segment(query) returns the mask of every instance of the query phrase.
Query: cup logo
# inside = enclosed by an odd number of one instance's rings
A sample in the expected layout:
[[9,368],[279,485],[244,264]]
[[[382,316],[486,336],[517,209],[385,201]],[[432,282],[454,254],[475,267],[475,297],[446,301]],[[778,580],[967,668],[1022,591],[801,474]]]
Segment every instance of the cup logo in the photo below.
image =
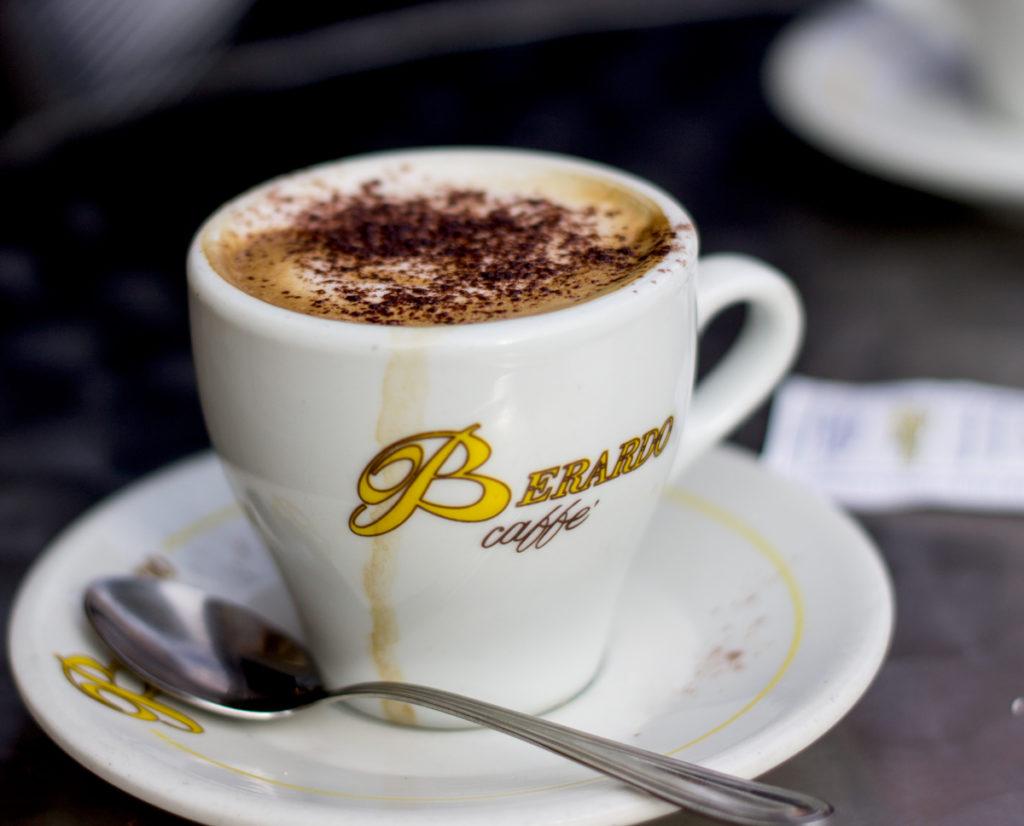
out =
[[[506,508],[512,497],[510,488],[499,480],[473,472],[484,464],[491,454],[491,448],[485,440],[474,434],[480,425],[474,424],[460,431],[435,431],[413,435],[390,445],[375,456],[361,474],[358,484],[358,493],[362,502],[349,517],[349,528],[360,536],[379,536],[400,527],[419,508],[437,516],[460,522],[481,522],[496,516]],[[447,504],[427,498],[430,490],[439,480],[459,480],[475,485],[476,499],[465,504]],[[370,509],[390,503],[382,513],[375,510],[362,525],[359,519]],[[440,439],[445,440],[430,454],[425,444]],[[409,463],[403,475],[395,481],[390,481],[402,468],[402,463]],[[453,467],[445,467],[453,462],[458,463]],[[461,456],[454,456],[461,447]]]
[[193,733],[203,733],[203,727],[190,717],[157,699],[158,693],[156,689],[144,683],[138,688],[122,684],[121,675],[126,672],[115,660],[106,665],[85,654],[77,654],[64,657],[56,655],[66,678],[73,686],[87,696],[105,706],[130,717],[148,722],[158,722],[178,730]]
[[[440,430],[411,435],[384,448],[370,461],[359,478],[357,489],[361,501],[349,518],[349,529],[359,536],[376,537],[394,530],[406,522],[418,508],[451,521],[484,522],[501,514],[512,501],[512,489],[503,481],[477,472],[493,453],[490,445],[475,432],[482,426],[475,423],[461,430]],[[563,531],[573,530],[584,523],[600,500],[584,503],[585,493],[633,472],[665,451],[672,435],[675,417],[670,414],[663,423],[621,443],[617,454],[606,449],[592,459],[584,457],[528,473],[522,495],[516,503],[516,509],[548,502],[550,510],[538,519],[524,518],[509,525],[493,527],[482,539],[482,548],[513,544],[517,552],[542,547]],[[553,507],[549,503],[565,499]]]

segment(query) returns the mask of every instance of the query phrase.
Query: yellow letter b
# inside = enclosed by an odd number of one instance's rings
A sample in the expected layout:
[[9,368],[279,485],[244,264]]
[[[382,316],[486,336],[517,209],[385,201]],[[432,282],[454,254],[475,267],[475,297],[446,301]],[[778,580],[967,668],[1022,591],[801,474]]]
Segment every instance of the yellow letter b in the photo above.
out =
[[[502,481],[473,472],[484,464],[491,454],[490,445],[474,433],[481,425],[475,424],[460,431],[436,431],[410,436],[387,447],[375,456],[361,474],[357,490],[362,503],[353,512],[349,520],[349,528],[360,536],[377,536],[395,529],[405,522],[418,507],[446,519],[465,522],[479,522],[492,518],[505,509],[511,498],[511,490]],[[469,504],[453,505],[427,499],[429,488],[439,479],[462,480],[476,484],[480,489],[478,498]],[[408,469],[400,479],[392,484],[380,480],[387,470],[403,462],[408,462]],[[381,513],[374,513],[367,524],[358,524],[358,518],[372,506],[384,505],[391,500],[395,501]],[[442,471],[446,464],[461,445],[465,453],[462,463],[457,468]],[[429,458],[422,442],[434,439],[446,439]]]

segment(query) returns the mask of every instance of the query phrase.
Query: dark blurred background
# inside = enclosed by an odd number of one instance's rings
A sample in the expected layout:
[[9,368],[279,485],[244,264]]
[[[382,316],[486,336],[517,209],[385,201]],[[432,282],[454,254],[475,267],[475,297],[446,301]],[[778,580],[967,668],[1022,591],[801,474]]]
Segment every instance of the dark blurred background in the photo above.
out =
[[[207,446],[189,353],[183,262],[187,243],[202,219],[227,198],[271,176],[327,159],[392,147],[447,144],[495,144],[551,150],[593,158],[647,177],[677,196],[698,220],[704,251],[734,250],[764,257],[792,276],[807,303],[808,333],[798,372],[853,382],[913,377],[966,378],[1024,387],[1021,323],[1024,318],[1024,221],[1007,211],[992,212],[926,195],[849,169],[805,144],[776,120],[764,100],[760,70],[768,47],[790,20],[820,4],[795,0],[632,0],[361,2],[7,0],[0,4],[2,76],[0,164],[0,622],[29,563],[70,519],[144,473]],[[864,700],[837,729],[768,777],[831,798],[840,808],[837,824],[1007,824],[1024,822],[1024,720],[1010,720],[1011,681],[1024,693],[1024,524],[1019,517],[916,512],[866,518],[894,573],[900,621],[890,661]],[[183,823],[117,790],[76,765],[33,724],[17,697],[5,664],[0,689],[0,819],[10,823]],[[742,315],[734,311],[713,326],[701,353],[710,363],[731,341]],[[765,433],[763,409],[733,439],[756,451]],[[921,684],[947,686],[923,703]]]

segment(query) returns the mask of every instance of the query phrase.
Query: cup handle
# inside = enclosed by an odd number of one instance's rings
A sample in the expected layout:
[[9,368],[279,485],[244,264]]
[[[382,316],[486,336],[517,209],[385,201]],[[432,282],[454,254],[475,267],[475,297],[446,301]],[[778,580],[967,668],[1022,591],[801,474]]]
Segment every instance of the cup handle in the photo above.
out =
[[700,259],[697,270],[697,330],[699,335],[714,316],[730,305],[744,302],[750,306],[748,316],[737,341],[710,373],[697,384],[682,431],[681,442],[670,477],[677,477],[690,461],[729,432],[764,399],[790,366],[796,355],[803,331],[803,314],[797,291],[781,273],[758,259],[736,254],[717,254]]

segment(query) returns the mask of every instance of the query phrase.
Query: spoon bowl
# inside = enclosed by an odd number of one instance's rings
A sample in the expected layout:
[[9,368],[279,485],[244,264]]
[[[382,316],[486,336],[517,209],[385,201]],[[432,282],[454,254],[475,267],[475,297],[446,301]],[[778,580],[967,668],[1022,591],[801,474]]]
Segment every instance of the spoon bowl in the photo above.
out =
[[84,609],[95,630],[122,662],[150,684],[172,696],[210,712],[253,721],[284,717],[313,704],[358,695],[396,700],[441,711],[478,725],[501,731],[561,755],[681,807],[724,822],[757,826],[816,823],[830,817],[833,808],[826,802],[805,794],[724,774],[450,692],[406,683],[370,682],[330,689],[324,687],[313,656],[300,644],[243,606],[217,599],[193,587],[167,579],[112,578],[95,582],[85,592]]
[[174,581],[125,577],[96,582],[87,590],[84,603],[86,615],[101,638],[116,652],[119,658],[142,678],[171,696],[216,713],[248,719],[270,719],[287,716],[327,697],[313,656],[299,643],[244,607],[210,597],[198,589]]

